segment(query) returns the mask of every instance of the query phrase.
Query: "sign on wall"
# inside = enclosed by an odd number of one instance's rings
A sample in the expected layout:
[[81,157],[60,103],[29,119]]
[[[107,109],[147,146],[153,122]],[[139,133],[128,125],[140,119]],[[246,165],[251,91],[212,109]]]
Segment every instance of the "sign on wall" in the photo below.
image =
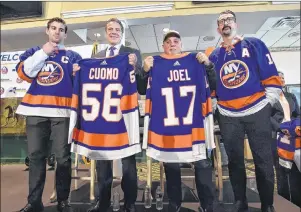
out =
[[17,73],[16,66],[19,61],[19,57],[22,52],[23,54],[23,51],[20,51],[16,52],[1,52],[1,88],[0,92],[1,98],[22,97],[24,96],[26,92],[30,85],[30,84],[25,81],[24,81],[18,77]]

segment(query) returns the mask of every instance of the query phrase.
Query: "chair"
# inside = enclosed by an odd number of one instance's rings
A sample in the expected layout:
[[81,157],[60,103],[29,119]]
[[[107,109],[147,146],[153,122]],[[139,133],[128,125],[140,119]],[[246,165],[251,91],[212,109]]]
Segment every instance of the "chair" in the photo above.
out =
[[[75,154],[75,159],[74,166],[72,169],[74,172],[74,176],[73,176],[70,178],[75,180],[75,190],[78,190],[78,180],[90,181],[90,201],[93,202],[95,201],[95,196],[94,192],[96,175],[96,170],[95,172],[96,165],[95,160],[91,160],[89,164],[87,164],[91,166],[90,167],[85,169],[81,169],[78,167],[79,163],[79,155],[77,154]],[[52,203],[56,201],[57,196],[56,192],[56,188],[55,181],[56,183],[56,178],[54,175],[54,189],[52,194],[50,198],[50,200]],[[86,171],[90,171],[90,176],[79,177],[78,174],[78,172],[88,172]],[[55,168],[56,170],[56,165]]]

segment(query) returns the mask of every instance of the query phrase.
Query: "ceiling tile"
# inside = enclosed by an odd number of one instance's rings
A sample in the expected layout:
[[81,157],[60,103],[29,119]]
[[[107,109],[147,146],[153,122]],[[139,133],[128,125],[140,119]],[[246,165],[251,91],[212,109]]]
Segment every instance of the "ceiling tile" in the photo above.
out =
[[125,39],[133,39],[133,36],[131,30],[128,28],[126,28],[125,31]]
[[[126,41],[127,46],[126,44],[126,46],[136,49],[139,49],[137,45],[135,40],[133,39],[127,38]],[[129,44],[131,45],[128,45]]]
[[300,39],[298,40],[291,45],[290,47],[300,47]]
[[197,43],[199,39],[199,36],[195,36],[193,37],[181,37],[182,45],[182,51],[195,51],[197,46]]
[[200,38],[198,42],[197,50],[205,50],[207,48],[212,46],[215,47],[220,37],[219,35],[215,34],[216,35],[208,36],[200,36]]
[[131,30],[133,35],[135,38],[138,37],[155,37],[154,29],[153,24],[148,24],[146,25],[140,25],[130,26],[130,30]]
[[[89,29],[87,31],[87,40],[93,41],[93,42],[97,39],[99,41],[101,40],[105,40],[105,28],[103,27],[99,28],[95,28]],[[95,37],[95,34],[99,34],[101,36],[99,37]]]
[[135,39],[139,48],[142,54],[143,53],[147,53],[158,52],[157,42],[156,37],[135,37]]
[[162,46],[163,42],[163,38],[160,36],[161,37],[157,37],[157,44],[159,52],[163,52],[163,47]]
[[265,46],[270,47],[275,43],[284,35],[289,31],[287,30],[270,30],[260,39],[267,45]]
[[270,30],[275,23],[282,18],[285,18],[283,17],[270,17],[272,18],[268,18],[265,22],[260,28],[258,31],[263,30]]
[[300,39],[300,29],[294,29],[292,30],[291,30],[286,34],[278,41],[273,45],[271,46],[274,47],[288,47],[298,40]]
[[256,34],[244,34],[243,37],[254,37],[260,39],[269,31],[266,30],[259,30],[259,32],[258,30]]
[[156,37],[163,37],[163,29],[166,28],[170,29],[170,23],[164,23],[162,24],[154,24],[155,34]]
[[270,30],[274,29],[283,30],[281,29],[286,30],[284,29],[288,30],[293,28],[300,23],[300,16],[292,16],[288,17],[274,17],[268,18],[264,24],[263,24],[259,30]]
[[197,47],[197,50],[205,51],[208,47],[216,47],[217,42],[215,41],[213,42],[207,42],[199,43]]

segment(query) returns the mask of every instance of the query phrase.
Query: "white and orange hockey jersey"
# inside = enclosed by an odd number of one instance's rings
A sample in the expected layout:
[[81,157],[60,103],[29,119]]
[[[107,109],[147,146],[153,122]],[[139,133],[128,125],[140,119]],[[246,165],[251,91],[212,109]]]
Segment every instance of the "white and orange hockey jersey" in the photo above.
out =
[[[51,56],[46,55],[40,47],[35,47],[27,50],[22,54],[20,56],[20,62],[17,64],[16,69],[19,77],[27,82],[31,83],[30,87],[18,107],[16,113],[27,116],[57,117],[70,117],[70,110],[72,93],[73,79],[73,69],[72,65],[82,59],[80,55],[74,51],[61,49],[55,54]],[[25,64],[29,58],[34,56],[41,61],[31,59],[29,60],[30,66],[35,66],[36,71],[29,70],[25,66]]]
[[130,156],[141,151],[139,128],[138,101],[137,94],[137,89],[134,72],[134,68],[128,63],[128,54],[122,54],[114,57],[99,59],[84,59],[79,61],[80,70],[76,74],[74,82],[74,89],[72,99],[72,103],[69,134],[69,142],[72,142],[71,151],[95,160],[114,160]]
[[205,67],[198,62],[195,54],[189,54],[185,53],[181,55],[173,57],[166,55],[154,56],[154,64],[149,75],[149,81],[146,96],[146,101],[144,131],[143,148],[146,148],[146,154],[153,159],[164,162],[193,162],[207,158],[206,149],[211,149],[215,148],[214,140],[212,107],[209,87],[206,77]]
[[299,118],[291,120],[281,123],[280,126],[281,131],[278,135],[277,142],[277,146],[279,158],[279,164],[284,167],[290,170],[294,161],[296,165],[300,172],[301,172],[301,137],[300,120]]

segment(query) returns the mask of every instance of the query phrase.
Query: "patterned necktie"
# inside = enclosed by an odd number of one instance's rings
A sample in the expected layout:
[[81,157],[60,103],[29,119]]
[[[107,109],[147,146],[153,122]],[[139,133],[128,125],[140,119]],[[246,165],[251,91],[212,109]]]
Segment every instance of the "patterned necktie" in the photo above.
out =
[[109,56],[114,56],[115,54],[114,55],[114,50],[117,48],[113,46],[108,49],[110,49],[110,53]]

